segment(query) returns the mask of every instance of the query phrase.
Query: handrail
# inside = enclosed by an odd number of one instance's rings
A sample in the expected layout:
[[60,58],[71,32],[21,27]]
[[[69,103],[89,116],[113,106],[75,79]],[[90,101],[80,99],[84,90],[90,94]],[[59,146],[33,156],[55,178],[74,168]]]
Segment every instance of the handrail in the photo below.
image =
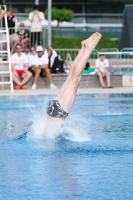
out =
[[8,27],[7,21],[7,17],[5,14],[5,23],[6,31],[7,45],[8,56],[9,66],[10,75],[11,89],[12,94],[13,92],[13,84],[12,75],[11,64],[10,51],[10,45],[8,44],[10,44],[9,40]]
[[[9,73],[10,77],[10,81],[1,81],[0,84],[10,84],[11,92],[12,94],[13,92],[13,87],[12,72],[11,67],[10,52],[10,47],[9,43],[10,45],[9,39],[8,26],[7,21],[7,17],[8,16],[4,15],[5,23],[5,30],[1,30],[1,34],[2,32],[6,33],[6,40],[4,39],[5,40],[1,40],[1,45],[3,41],[3,43],[6,43],[7,49],[8,50],[0,50],[0,53],[7,53],[7,58],[9,70],[8,72],[6,71],[0,71],[0,74],[5,74]],[[6,10],[6,6],[4,5],[5,10]],[[5,63],[4,61],[2,62],[1,60],[1,63]]]

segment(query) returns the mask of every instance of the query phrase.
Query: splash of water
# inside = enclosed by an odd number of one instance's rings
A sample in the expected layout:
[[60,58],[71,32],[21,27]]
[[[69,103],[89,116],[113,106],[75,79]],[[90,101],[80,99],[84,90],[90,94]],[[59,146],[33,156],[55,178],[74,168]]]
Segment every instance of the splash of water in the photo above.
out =
[[40,100],[37,96],[36,98],[38,102],[37,107],[31,109],[31,118],[32,124],[29,129],[29,131],[27,135],[27,138],[30,139],[37,141],[52,140],[64,138],[68,140],[82,142],[91,140],[90,136],[88,135],[90,124],[90,122],[82,117],[78,115],[72,115],[70,114],[68,118],[64,119],[66,120],[62,122],[56,121],[50,121],[47,119],[46,110],[47,105],[49,100],[50,99],[46,98],[42,101],[42,99]]
[[35,141],[44,140],[53,140],[63,138],[73,141],[78,142],[83,142],[91,140],[90,136],[88,134],[90,122],[83,118],[83,117],[75,115],[70,115],[66,120],[62,122],[54,121],[49,121],[47,118],[46,113],[46,109],[43,109],[43,111],[37,111],[32,113],[32,124],[30,128],[29,132],[27,136],[28,139],[37,140]]
[[90,125],[90,121],[85,119],[84,117],[77,115],[72,115],[65,121],[64,126],[64,133],[66,133],[64,137],[67,139],[72,140],[70,141],[81,142],[90,141],[91,139],[88,133],[89,132],[89,128],[91,124]]

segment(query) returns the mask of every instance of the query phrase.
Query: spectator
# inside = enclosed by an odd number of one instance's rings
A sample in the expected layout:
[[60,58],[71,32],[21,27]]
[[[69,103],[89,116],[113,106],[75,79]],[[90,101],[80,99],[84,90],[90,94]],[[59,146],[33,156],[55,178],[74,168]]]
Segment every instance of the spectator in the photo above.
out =
[[107,84],[107,88],[112,88],[111,84],[110,83],[110,77],[109,73],[108,73],[106,68],[109,67],[109,63],[108,59],[105,58],[105,55],[99,55],[99,57],[96,61],[96,66],[97,72],[96,70],[98,77],[99,75],[99,79],[102,86],[104,88],[106,87],[104,82],[103,78],[106,77]]
[[5,12],[4,7],[2,1],[3,0],[0,0],[0,22],[4,16]]
[[49,68],[51,72],[51,73],[55,73],[59,72],[63,73],[64,71],[64,61],[60,59],[59,58],[55,50],[51,48],[47,48],[46,50],[48,55],[49,61]]
[[35,46],[31,46],[30,51],[30,55],[28,55],[28,58],[29,70],[33,75],[35,75],[34,72],[34,70],[32,66],[33,61],[36,56],[36,50]]
[[24,52],[25,50],[30,44],[29,30],[25,29],[25,26],[23,22],[21,22],[19,26],[19,31],[18,29],[17,33],[19,37],[19,43],[22,44],[23,50]]
[[41,21],[44,20],[44,14],[43,12],[39,12],[39,7],[38,5],[34,5],[33,10],[33,12],[30,12],[29,15],[29,19],[31,23],[31,45],[41,45],[42,43],[42,28]]
[[[11,57],[11,63],[12,71],[13,81],[17,84],[15,88],[18,89],[28,89],[28,86],[27,85],[23,85],[32,77],[32,73],[29,71],[28,70],[28,56],[24,53],[22,53],[22,46],[21,44],[17,44],[16,47],[16,53],[14,53]],[[20,78],[22,79],[20,82]]]
[[43,54],[43,48],[42,46],[38,46],[36,50],[37,51],[37,55],[34,58],[32,62],[32,66],[34,70],[35,77],[34,78],[34,82],[32,86],[32,89],[36,89],[36,85],[41,73],[41,71],[44,75],[45,76],[46,76],[50,84],[50,88],[54,89],[58,88],[53,84],[51,74],[49,69],[48,68],[48,58],[46,53]]
[[13,54],[15,50],[16,44],[18,44],[19,40],[19,38],[17,34],[15,32],[16,21],[16,17],[11,14],[13,13],[9,10],[6,11],[8,26],[9,30],[9,34],[10,42],[14,43],[13,44],[11,50],[11,56]]

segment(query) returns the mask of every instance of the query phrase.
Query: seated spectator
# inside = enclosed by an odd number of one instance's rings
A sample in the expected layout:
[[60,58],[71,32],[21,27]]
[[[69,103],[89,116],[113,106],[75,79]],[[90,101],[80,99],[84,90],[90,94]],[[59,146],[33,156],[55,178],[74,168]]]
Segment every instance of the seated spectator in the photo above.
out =
[[18,29],[17,33],[19,37],[19,43],[22,44],[23,50],[24,52],[25,50],[30,44],[29,30],[25,29],[25,27],[24,23],[20,23],[19,27],[19,31]]
[[0,22],[4,16],[5,12],[4,7],[2,1],[3,0],[0,0]]
[[32,77],[32,73],[29,71],[28,70],[28,56],[24,53],[22,53],[22,46],[21,44],[17,44],[16,47],[16,53],[14,53],[11,57],[11,63],[12,71],[13,81],[17,84],[15,88],[18,89],[28,89],[28,86],[24,84]]
[[37,51],[37,55],[34,58],[32,62],[32,66],[34,71],[35,76],[34,74],[34,82],[32,86],[32,89],[36,89],[37,82],[40,76],[41,72],[45,75],[43,76],[46,76],[50,84],[50,88],[54,89],[58,88],[53,84],[52,79],[52,77],[50,71],[48,67],[48,58],[46,53],[43,53],[43,48],[42,46],[38,46],[36,50]]
[[66,72],[64,70],[64,66],[63,68],[64,64],[64,61],[60,59],[59,58],[55,50],[51,48],[47,48],[46,50],[48,55],[49,63],[49,68],[51,72],[52,73],[56,73],[58,71],[62,73]]
[[106,88],[103,78],[106,77],[107,84],[107,88],[112,88],[111,84],[110,83],[110,77],[109,73],[108,73],[106,68],[109,67],[109,63],[108,59],[105,58],[105,55],[99,55],[99,58],[97,59],[95,65],[96,63],[96,67],[97,71],[96,72],[99,77],[100,82],[103,88]]
[[28,55],[28,59],[29,71],[34,75],[35,75],[34,72],[34,70],[32,66],[33,61],[37,54],[36,55],[36,50],[35,46],[31,46],[30,50],[30,54]]

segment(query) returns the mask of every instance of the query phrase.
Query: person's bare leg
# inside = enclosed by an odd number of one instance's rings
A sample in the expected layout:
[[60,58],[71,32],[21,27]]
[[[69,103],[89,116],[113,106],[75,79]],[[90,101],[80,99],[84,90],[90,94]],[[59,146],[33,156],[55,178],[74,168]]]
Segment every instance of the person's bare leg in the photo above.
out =
[[48,80],[51,85],[52,82],[52,77],[49,69],[47,68],[45,68],[44,71],[44,73]]
[[22,76],[23,80],[21,82],[21,86],[25,84],[32,76],[32,73],[28,71],[27,72],[27,73],[25,77]]
[[78,54],[74,60],[71,65],[70,69],[69,73],[70,72],[74,65],[80,60],[82,55],[84,51],[84,47],[83,44]]
[[99,35],[98,34],[100,33],[97,32],[93,34],[88,38],[89,39],[84,40],[81,42],[82,46],[82,47],[78,54],[72,63],[71,66],[70,71],[74,65],[78,62],[79,62],[79,61],[81,58],[83,54],[84,50],[83,46],[84,48],[87,44],[88,47],[90,45],[91,49],[92,47],[94,51],[95,46],[96,48],[97,43],[96,39],[94,42],[93,40],[93,43],[94,44],[89,44],[92,43],[92,37],[94,37],[95,34]]
[[34,84],[36,84],[40,76],[41,70],[42,69],[35,69]]
[[5,12],[3,9],[0,9],[0,21],[3,19]]
[[110,84],[110,76],[107,72],[106,76],[107,82],[107,87],[108,87],[112,86]]
[[12,75],[13,81],[18,85],[19,85],[20,87],[21,83],[18,77],[13,74]]
[[29,38],[26,38],[22,40],[20,44],[22,44],[23,50],[24,51],[26,49],[27,45],[29,42],[30,41]]
[[99,72],[98,77],[99,75],[99,80],[102,86],[102,87],[106,87],[105,86],[103,79],[102,73]]
[[91,37],[87,39],[82,42],[82,48],[79,54],[80,56],[78,57],[77,55],[76,60],[77,62],[74,61],[71,66],[71,69],[69,73],[66,81],[63,85],[59,93],[55,98],[57,100],[58,100],[61,107],[65,112],[69,112],[71,109],[75,100],[77,89],[80,82],[82,70],[83,70],[86,63],[90,55],[98,43],[101,38],[101,34],[99,33],[94,33],[94,34],[90,36]]
[[[78,62],[79,64],[79,62],[82,58],[84,54],[85,48],[85,47],[89,47],[90,51],[92,52],[95,48],[101,38],[101,34],[97,32],[93,34],[86,40],[84,40],[81,42],[82,46],[82,47],[78,54],[71,65],[69,73],[67,78],[65,82],[62,86],[58,94],[57,98],[60,98],[61,97],[63,92],[67,86],[68,85],[68,81],[69,81],[68,77],[72,75],[70,74],[74,72],[72,72],[73,70],[73,69]],[[82,67],[80,71],[82,72],[82,69],[83,71],[85,65],[82,65],[82,63],[81,63]],[[88,54],[88,57],[87,59],[88,61],[89,55],[92,53]],[[84,62],[86,64],[87,61]],[[91,45],[92,43],[92,47]]]

